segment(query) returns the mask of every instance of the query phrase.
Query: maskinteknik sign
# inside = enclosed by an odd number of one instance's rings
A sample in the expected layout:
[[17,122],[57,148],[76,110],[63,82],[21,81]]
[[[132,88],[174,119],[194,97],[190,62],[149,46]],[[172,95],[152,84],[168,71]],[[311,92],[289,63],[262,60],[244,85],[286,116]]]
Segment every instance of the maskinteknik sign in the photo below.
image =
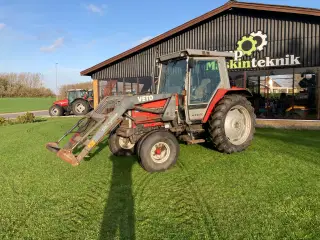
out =
[[[251,57],[254,52],[259,51],[263,51],[267,47],[268,43],[267,38],[267,34],[265,34],[261,31],[256,32],[252,32],[249,36],[243,36],[242,39],[237,42],[237,49],[233,51],[227,51],[235,54],[235,58],[227,62],[227,68],[230,69],[261,68],[270,67],[286,66],[301,65],[300,58],[295,56],[296,55],[291,55],[287,54],[281,58],[276,58],[266,57],[262,59],[252,58],[248,60],[241,59],[245,56]],[[217,69],[216,62],[212,62],[206,64],[206,70],[212,70]]]

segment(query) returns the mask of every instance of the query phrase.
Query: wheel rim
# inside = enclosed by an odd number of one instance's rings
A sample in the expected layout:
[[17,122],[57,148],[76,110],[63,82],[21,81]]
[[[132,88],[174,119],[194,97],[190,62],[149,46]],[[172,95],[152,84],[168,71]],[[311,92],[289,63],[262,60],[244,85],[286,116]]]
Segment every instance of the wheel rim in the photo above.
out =
[[130,142],[132,141],[128,140],[130,139],[128,138],[119,137],[119,144],[121,148],[126,149],[132,149],[134,146],[134,144]]
[[58,110],[57,108],[53,108],[51,111],[51,113],[53,116],[57,116],[59,111]]
[[152,160],[156,163],[163,163],[167,161],[170,155],[170,148],[168,144],[164,142],[158,142],[151,148],[150,155]]
[[82,103],[78,103],[77,105],[76,103],[75,110],[77,113],[83,113],[85,111],[85,107]]
[[226,136],[232,144],[236,145],[240,145],[244,143],[250,135],[252,122],[251,121],[251,117],[249,111],[244,107],[240,105],[236,105],[231,108],[228,112],[225,119],[225,132]]

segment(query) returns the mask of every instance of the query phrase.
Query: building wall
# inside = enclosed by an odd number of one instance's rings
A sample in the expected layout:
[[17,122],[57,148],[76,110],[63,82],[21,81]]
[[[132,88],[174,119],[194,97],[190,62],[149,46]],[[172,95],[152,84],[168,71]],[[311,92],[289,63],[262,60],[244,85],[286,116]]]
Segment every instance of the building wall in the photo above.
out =
[[[266,34],[268,43],[262,50],[253,52],[251,56],[243,56],[241,61],[265,59],[267,56],[271,59],[280,58],[285,58],[287,54],[299,57],[300,64],[296,67],[307,67],[320,66],[320,19],[315,17],[277,13],[254,11],[233,9],[228,12],[201,23],[186,31],[176,35],[162,42],[148,48],[134,55],[113,64],[99,71],[95,72],[92,76],[93,79],[102,79],[153,76],[155,56],[166,54],[187,48],[226,51],[233,51],[237,49],[237,44],[244,35],[248,37],[251,32],[261,31]],[[243,71],[246,65],[240,64]],[[251,66],[247,70],[256,70]],[[230,69],[230,71],[239,70],[236,68]],[[232,68],[237,65],[231,65]],[[259,69],[267,69],[263,67]]]

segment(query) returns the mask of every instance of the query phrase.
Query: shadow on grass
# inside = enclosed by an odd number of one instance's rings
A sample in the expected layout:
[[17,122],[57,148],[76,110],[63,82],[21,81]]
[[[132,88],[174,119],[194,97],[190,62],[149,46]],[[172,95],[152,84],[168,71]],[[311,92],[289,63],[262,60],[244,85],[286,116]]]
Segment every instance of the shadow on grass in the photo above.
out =
[[100,239],[103,240],[115,239],[117,235],[117,231],[119,231],[119,239],[135,239],[135,225],[134,204],[134,200],[132,190],[132,166],[136,163],[135,158],[131,157],[119,157],[111,156],[110,159],[112,162],[112,177],[110,189],[108,198],[105,207],[104,214],[101,226],[100,233]]
[[[105,207],[100,230],[100,235],[99,239],[104,240],[109,240],[116,239],[119,232],[119,239],[135,239],[135,225],[134,202],[132,187],[132,167],[136,162],[136,158],[132,157],[117,157],[112,155],[108,158],[112,163],[112,175],[108,198]],[[98,145],[96,150],[84,161],[89,161],[97,155],[104,149],[108,147],[108,139],[106,138]]]

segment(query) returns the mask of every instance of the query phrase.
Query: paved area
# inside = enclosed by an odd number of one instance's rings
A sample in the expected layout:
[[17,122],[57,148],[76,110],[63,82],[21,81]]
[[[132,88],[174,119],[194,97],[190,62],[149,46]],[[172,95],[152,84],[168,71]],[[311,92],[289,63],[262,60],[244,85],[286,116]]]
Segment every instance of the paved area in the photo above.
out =
[[[10,119],[16,118],[21,115],[26,114],[26,112],[19,112],[15,113],[8,113],[0,114],[0,117],[3,117],[7,119],[9,118]],[[34,114],[34,115],[39,117],[41,116],[46,117],[50,116],[48,110],[42,110],[38,111],[28,111],[30,112]]]

